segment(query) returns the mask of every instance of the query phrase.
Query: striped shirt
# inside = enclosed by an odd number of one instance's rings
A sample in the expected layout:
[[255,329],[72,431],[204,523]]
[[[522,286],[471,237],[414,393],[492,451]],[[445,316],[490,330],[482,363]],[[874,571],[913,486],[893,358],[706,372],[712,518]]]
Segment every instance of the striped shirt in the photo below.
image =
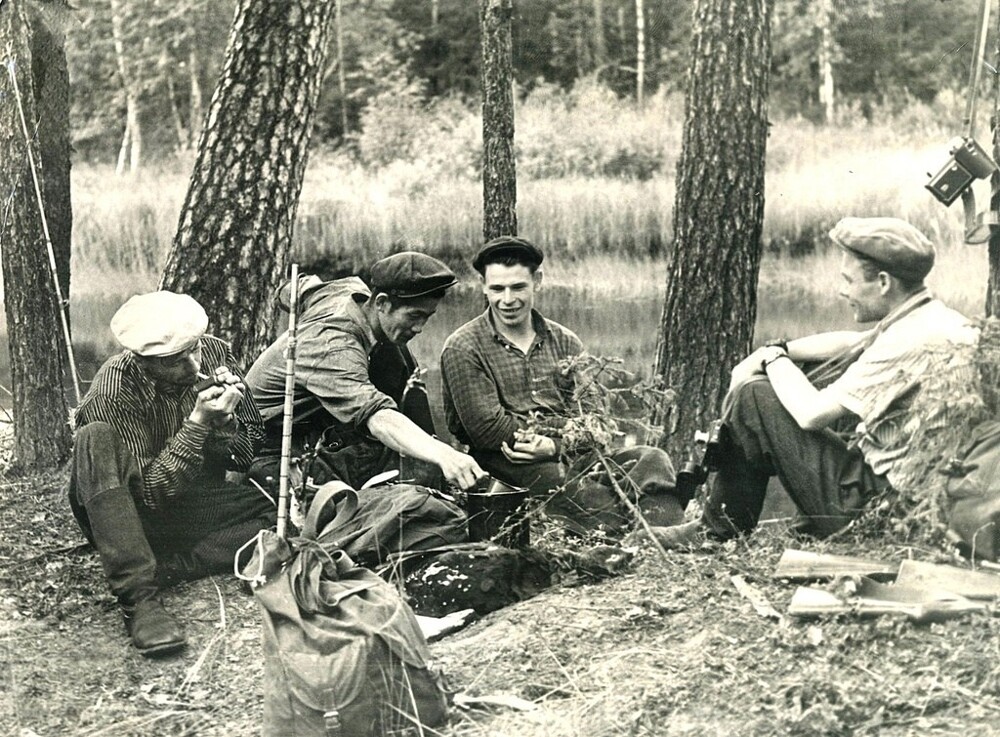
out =
[[934,299],[914,307],[913,303],[928,297],[925,290],[914,295],[884,319],[888,325],[835,382],[822,391],[831,395],[844,407],[862,419],[857,428],[857,441],[866,461],[876,473],[886,475],[894,488],[900,488],[902,467],[910,447],[910,441],[917,431],[927,432],[930,428],[919,428],[921,420],[911,410],[918,391],[932,397],[946,396],[949,390],[970,391],[976,386],[976,371],[967,348],[975,344],[977,333],[966,317]]
[[[248,468],[263,434],[261,418],[250,392],[246,391],[236,410],[234,422],[226,427],[211,429],[189,419],[197,397],[194,387],[175,388],[157,385],[141,368],[130,351],[124,351],[107,360],[99,370],[75,413],[75,423],[78,428],[96,421],[108,422],[120,435],[125,446],[136,458],[143,478],[140,503],[151,509],[162,509],[189,490],[223,481],[226,470],[244,470]],[[235,359],[226,342],[210,336],[201,338],[202,348],[201,372],[211,375],[218,366],[225,366],[238,375]]]
[[557,416],[566,413],[566,399],[573,389],[560,383],[559,362],[584,351],[582,343],[575,333],[533,311],[532,315],[536,336],[527,354],[507,340],[496,330],[488,310],[459,328],[446,340],[441,358],[444,407],[448,427],[458,440],[469,445],[474,450],[499,450],[502,442],[513,443],[514,431],[525,427],[532,413]]

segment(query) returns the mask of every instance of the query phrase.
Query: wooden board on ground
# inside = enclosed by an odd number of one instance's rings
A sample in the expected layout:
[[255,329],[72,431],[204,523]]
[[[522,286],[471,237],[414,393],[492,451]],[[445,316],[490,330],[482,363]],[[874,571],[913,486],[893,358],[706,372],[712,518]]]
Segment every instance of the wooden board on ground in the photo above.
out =
[[942,565],[912,560],[904,560],[900,565],[896,581],[896,585],[927,590],[945,590],[972,599],[994,599],[1000,596],[1000,575],[978,570],[971,570],[948,565]]
[[885,579],[895,578],[899,568],[899,563],[860,558],[851,556],[830,555],[792,549],[787,549],[783,553],[773,575],[776,578],[798,581],[830,579],[845,575],[862,575]]

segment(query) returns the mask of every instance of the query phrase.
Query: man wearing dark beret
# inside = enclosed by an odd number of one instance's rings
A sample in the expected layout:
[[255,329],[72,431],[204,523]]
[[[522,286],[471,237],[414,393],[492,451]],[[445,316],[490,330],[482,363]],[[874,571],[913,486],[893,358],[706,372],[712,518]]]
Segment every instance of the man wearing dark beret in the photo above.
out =
[[[586,533],[600,527],[611,536],[623,534],[634,522],[608,481],[589,472],[597,459],[588,447],[574,447],[569,433],[563,432],[572,413],[569,403],[574,390],[559,364],[583,352],[583,344],[573,331],[541,315],[533,306],[542,278],[543,251],[526,239],[506,235],[484,244],[472,262],[482,277],[487,310],[455,331],[446,341],[441,359],[445,411],[450,430],[491,475],[511,485],[529,488],[535,495],[551,495],[545,506],[546,512],[577,533]],[[639,503],[647,517],[663,525],[683,518],[680,502],[671,495],[676,477],[668,456],[660,449],[638,446],[612,454],[612,465],[628,469],[628,482],[638,491]]]
[[123,609],[126,626],[135,647],[145,656],[165,654],[185,646],[180,628],[159,602],[158,589],[179,581],[233,570],[235,556],[241,547],[275,522],[275,504],[255,488],[226,481],[226,472],[247,470],[263,432],[260,414],[245,389],[228,344],[205,333],[209,318],[193,298],[165,290],[132,297],[118,310],[111,322],[111,331],[125,350],[109,359],[98,372],[75,413],[74,457],[69,492],[70,505],[83,531],[97,549],[106,576]]
[[[760,347],[733,369],[729,393],[724,404],[722,436],[723,450],[702,519],[655,532],[661,543],[669,547],[693,547],[708,539],[723,540],[752,530],[758,522],[769,478],[776,474],[801,513],[807,531],[823,538],[845,527],[876,494],[899,487],[907,477],[912,439],[922,420],[911,409],[919,392],[935,397],[949,381],[970,387],[974,375],[960,348],[973,345],[978,334],[965,317],[932,297],[924,283],[936,256],[931,242],[911,224],[893,217],[842,219],[830,232],[830,239],[842,249],[840,295],[850,304],[858,323],[876,323],[870,330],[825,333]],[[830,361],[847,366],[825,387],[809,380],[799,364]],[[829,428],[842,419],[858,422],[851,444]]]
[[[406,344],[422,330],[457,277],[444,263],[425,254],[409,251],[387,257],[370,266],[369,287],[357,276],[325,282],[314,276],[300,277],[292,444],[293,454],[301,455],[306,448],[323,448],[309,472],[317,485],[336,478],[357,489],[372,477],[399,466],[401,455],[436,466],[448,481],[467,489],[485,474],[473,459],[434,437],[427,417],[412,419],[401,411],[405,388],[418,368]],[[266,349],[249,370],[247,380],[265,422],[265,441],[253,475],[278,478],[288,337],[287,332]]]

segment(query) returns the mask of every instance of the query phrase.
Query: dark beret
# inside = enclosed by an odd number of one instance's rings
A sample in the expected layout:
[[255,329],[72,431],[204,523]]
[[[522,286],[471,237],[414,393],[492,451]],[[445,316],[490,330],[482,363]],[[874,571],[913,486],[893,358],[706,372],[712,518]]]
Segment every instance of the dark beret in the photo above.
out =
[[875,261],[886,273],[910,281],[919,281],[926,277],[934,265],[935,257],[934,246],[924,234],[906,221],[896,218],[882,217],[864,218],[848,217],[839,221],[829,234],[834,243],[846,250]]
[[482,274],[489,263],[493,263],[509,257],[514,257],[524,261],[536,267],[541,264],[544,258],[543,252],[528,240],[514,236],[501,236],[487,242],[476,255],[472,263],[475,270]]
[[411,251],[404,251],[380,260],[370,267],[370,284],[373,289],[400,298],[414,298],[426,296],[443,290],[455,284],[457,280],[456,276],[446,264],[428,255]]

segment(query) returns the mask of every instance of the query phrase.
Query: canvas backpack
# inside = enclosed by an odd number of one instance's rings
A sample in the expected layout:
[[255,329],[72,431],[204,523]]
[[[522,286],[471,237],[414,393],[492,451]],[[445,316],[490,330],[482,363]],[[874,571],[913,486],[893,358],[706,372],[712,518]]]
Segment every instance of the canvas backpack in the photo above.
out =
[[948,476],[945,488],[945,514],[948,525],[948,534],[960,547],[965,555],[975,559],[995,561],[1000,553],[1000,421],[989,420],[976,426],[969,440],[941,471]]
[[[262,734],[266,737],[384,737],[408,734],[418,725],[430,727],[442,724],[447,718],[448,696],[440,677],[430,666],[429,649],[412,610],[401,598],[396,589],[369,570],[356,565],[342,549],[320,542],[316,516],[309,514],[302,537],[286,540],[267,530],[259,533],[253,557],[244,569],[242,577],[252,579],[263,622],[264,682],[264,717]],[[356,497],[339,511],[348,519],[356,508]],[[340,524],[335,517],[324,524],[328,529]]]

